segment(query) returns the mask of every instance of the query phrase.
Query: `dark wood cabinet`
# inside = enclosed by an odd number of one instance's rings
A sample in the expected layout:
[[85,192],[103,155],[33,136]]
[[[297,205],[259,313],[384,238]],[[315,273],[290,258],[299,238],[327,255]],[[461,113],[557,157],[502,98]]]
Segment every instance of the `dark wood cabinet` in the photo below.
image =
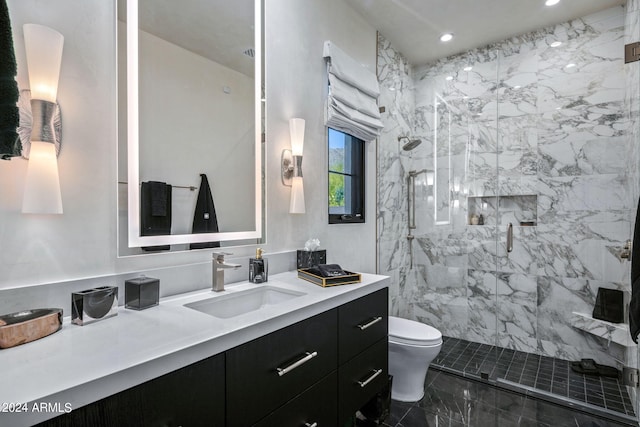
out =
[[380,391],[388,382],[387,334],[388,330],[388,290],[384,288],[361,298],[246,343],[222,353],[124,391],[40,424],[49,427],[90,426],[94,427],[131,426],[195,427],[239,426],[280,427],[313,425],[322,426],[342,426],[360,408]]
[[324,426],[330,427],[335,425],[337,417],[337,409],[338,403],[335,394],[337,387],[337,371],[333,371],[332,373],[310,388],[256,424],[255,427],[300,427],[316,425],[319,427]]
[[343,364],[381,339],[387,339],[388,333],[388,290],[385,288],[351,302],[338,307],[339,319],[339,363]]
[[388,383],[388,341],[386,338],[379,341],[372,346],[344,364],[339,367],[338,399],[339,403],[338,411],[339,417],[339,425],[343,425],[343,423],[382,389]]
[[90,426],[94,427],[133,426],[164,427],[191,426],[216,427],[225,425],[225,354],[220,354],[175,371],[88,405],[75,409],[71,412],[39,424],[39,426],[56,427],[67,427]]
[[337,368],[337,310],[333,309],[227,351],[227,425],[232,426],[246,426],[254,423],[322,379]]

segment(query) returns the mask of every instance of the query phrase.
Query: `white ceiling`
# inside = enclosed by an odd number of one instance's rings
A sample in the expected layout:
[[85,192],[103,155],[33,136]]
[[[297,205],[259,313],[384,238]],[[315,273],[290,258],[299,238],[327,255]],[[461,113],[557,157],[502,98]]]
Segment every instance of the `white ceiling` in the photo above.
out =
[[[254,60],[243,52],[254,47],[254,0],[139,0],[139,28],[162,39],[251,77],[254,73]],[[126,8],[124,0],[118,0],[119,20],[126,21]]]
[[[562,0],[555,6],[544,6],[544,0],[344,0],[357,11],[400,51],[410,63],[416,65],[423,64],[477,47],[481,47],[514,36],[581,17],[615,6],[625,4],[626,0]],[[439,42],[439,36],[448,31],[455,35],[454,39],[447,43]]]

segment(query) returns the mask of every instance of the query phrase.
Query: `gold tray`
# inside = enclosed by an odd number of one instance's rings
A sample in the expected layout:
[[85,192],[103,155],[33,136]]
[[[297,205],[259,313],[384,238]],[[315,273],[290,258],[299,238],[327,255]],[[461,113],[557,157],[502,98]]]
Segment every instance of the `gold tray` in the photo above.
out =
[[345,271],[346,275],[342,276],[327,277],[323,277],[309,272],[309,268],[305,268],[301,269],[298,269],[298,278],[305,280],[323,287],[335,286],[348,284],[361,283],[361,276],[359,273],[355,273],[347,271]]

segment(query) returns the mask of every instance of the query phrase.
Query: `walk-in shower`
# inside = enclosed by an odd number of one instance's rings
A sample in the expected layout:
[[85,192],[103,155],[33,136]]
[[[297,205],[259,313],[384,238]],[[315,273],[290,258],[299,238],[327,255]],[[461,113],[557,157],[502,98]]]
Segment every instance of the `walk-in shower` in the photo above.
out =
[[[630,291],[630,262],[617,256],[632,234],[639,189],[640,62],[624,64],[624,42],[639,40],[640,9],[632,1],[629,8],[613,7],[583,18],[539,30],[427,64],[411,64],[381,33],[378,40],[378,66],[381,87],[395,87],[395,91],[383,91],[378,103],[387,109],[381,118],[389,132],[378,140],[378,271],[391,277],[390,298],[392,315],[421,321],[443,332],[452,363],[463,375],[539,393],[559,395],[559,400],[623,420],[638,419],[637,388],[625,386],[625,381],[595,376],[579,382],[574,375],[571,362],[587,359],[625,371],[638,368],[638,346],[631,341],[627,323],[609,325],[592,316],[599,288]],[[610,402],[601,395],[609,388],[622,393]],[[411,147],[408,143],[419,138],[423,144]],[[428,186],[428,173],[433,175],[433,188]],[[505,357],[511,365],[501,371]]]

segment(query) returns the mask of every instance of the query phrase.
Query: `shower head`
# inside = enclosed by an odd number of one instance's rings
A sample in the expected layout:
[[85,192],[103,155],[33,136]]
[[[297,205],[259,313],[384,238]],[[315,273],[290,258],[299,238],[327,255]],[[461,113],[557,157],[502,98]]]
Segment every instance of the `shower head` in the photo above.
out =
[[413,140],[406,136],[401,136],[397,138],[399,142],[406,139],[407,143],[406,141],[402,146],[403,151],[411,151],[423,142],[419,139],[413,139]]

